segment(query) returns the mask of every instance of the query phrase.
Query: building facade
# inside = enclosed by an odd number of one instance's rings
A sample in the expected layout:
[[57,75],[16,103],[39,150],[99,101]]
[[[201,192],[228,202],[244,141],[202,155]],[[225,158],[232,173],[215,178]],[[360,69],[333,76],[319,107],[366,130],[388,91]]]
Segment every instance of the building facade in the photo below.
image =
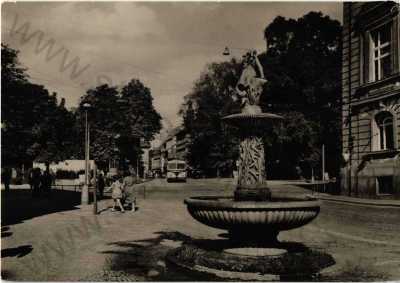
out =
[[149,151],[149,167],[151,171],[155,173],[157,172],[161,172],[161,155],[160,148],[158,147],[156,148],[154,148]]
[[187,154],[188,150],[188,146],[190,142],[190,137],[182,127],[178,127],[173,129],[159,147],[155,148],[150,151],[151,168],[154,172],[158,172],[162,174],[165,173],[168,160],[177,159],[186,161]]
[[343,194],[354,196],[372,198],[393,198],[400,199],[400,64],[400,26],[399,5],[394,2],[345,2],[343,7],[342,106],[342,145],[345,164],[342,169],[341,188]]

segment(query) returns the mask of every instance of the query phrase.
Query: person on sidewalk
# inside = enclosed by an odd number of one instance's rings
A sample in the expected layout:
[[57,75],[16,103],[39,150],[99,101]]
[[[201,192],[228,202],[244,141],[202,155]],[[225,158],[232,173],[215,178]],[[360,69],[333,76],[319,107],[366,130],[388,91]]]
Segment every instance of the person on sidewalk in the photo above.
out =
[[2,181],[4,184],[5,189],[5,193],[8,194],[10,189],[10,185],[12,177],[12,169],[8,167],[7,167],[3,169],[2,180]]
[[122,213],[126,212],[125,211],[121,201],[123,197],[124,190],[123,185],[123,178],[121,177],[116,176],[115,179],[115,180],[111,186],[112,193],[112,197],[114,202],[113,206],[112,211],[115,211],[116,206],[118,205],[121,210]]
[[104,195],[105,181],[102,173],[99,173],[98,177],[97,184],[99,195],[99,199],[102,199]]
[[31,179],[32,187],[32,197],[36,197],[40,196],[41,178],[41,172],[40,168],[34,168],[32,171]]
[[41,190],[45,195],[47,197],[51,197],[51,196],[52,177],[49,170],[47,168],[43,173],[41,177]]
[[130,171],[124,179],[124,184],[125,196],[124,203],[128,205],[131,205],[131,210],[135,212],[136,204],[136,195],[135,191],[136,189],[134,185],[138,183],[138,179],[134,171]]

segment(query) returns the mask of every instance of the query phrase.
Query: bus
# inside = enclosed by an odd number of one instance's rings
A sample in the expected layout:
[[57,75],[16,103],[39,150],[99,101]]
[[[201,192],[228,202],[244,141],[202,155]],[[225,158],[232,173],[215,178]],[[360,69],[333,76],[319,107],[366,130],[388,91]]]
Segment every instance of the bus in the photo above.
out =
[[169,160],[167,164],[167,182],[176,181],[181,181],[186,182],[187,174],[187,168],[186,163],[185,161],[174,159],[176,160]]

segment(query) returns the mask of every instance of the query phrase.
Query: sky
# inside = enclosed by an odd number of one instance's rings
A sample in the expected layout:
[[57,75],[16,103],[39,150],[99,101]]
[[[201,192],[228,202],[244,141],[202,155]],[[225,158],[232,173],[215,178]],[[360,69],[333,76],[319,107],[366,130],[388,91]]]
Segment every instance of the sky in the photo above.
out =
[[104,83],[119,86],[126,84],[132,77],[141,80],[151,91],[155,108],[162,115],[164,127],[176,126],[181,122],[177,113],[185,95],[190,92],[194,82],[205,68],[208,63],[230,59],[222,55],[225,45],[231,49],[231,56],[241,57],[248,49],[255,49],[261,52],[265,51],[265,42],[263,38],[263,30],[278,15],[288,18],[298,18],[311,11],[320,11],[334,19],[342,21],[342,4],[337,2],[172,2],[18,2],[2,4],[2,42],[20,51],[19,58],[33,82],[43,84],[51,92],[57,92],[59,98],[65,97],[67,107],[75,107],[88,88]]

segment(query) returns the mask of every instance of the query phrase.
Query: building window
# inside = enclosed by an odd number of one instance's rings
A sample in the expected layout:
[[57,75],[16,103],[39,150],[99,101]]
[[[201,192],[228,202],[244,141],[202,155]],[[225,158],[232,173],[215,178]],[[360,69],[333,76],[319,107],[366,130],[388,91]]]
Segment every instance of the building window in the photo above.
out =
[[378,150],[385,150],[394,149],[394,132],[393,115],[389,112],[386,111],[379,113],[375,116],[375,120],[377,128],[377,131],[375,139],[375,145],[376,143],[375,149]]
[[374,30],[373,29],[370,33],[370,81],[377,81],[389,76],[392,72],[391,52],[391,29],[392,23],[387,23]]
[[377,194],[385,195],[386,194],[393,194],[394,192],[393,180],[393,176],[380,176],[376,178],[377,180]]

